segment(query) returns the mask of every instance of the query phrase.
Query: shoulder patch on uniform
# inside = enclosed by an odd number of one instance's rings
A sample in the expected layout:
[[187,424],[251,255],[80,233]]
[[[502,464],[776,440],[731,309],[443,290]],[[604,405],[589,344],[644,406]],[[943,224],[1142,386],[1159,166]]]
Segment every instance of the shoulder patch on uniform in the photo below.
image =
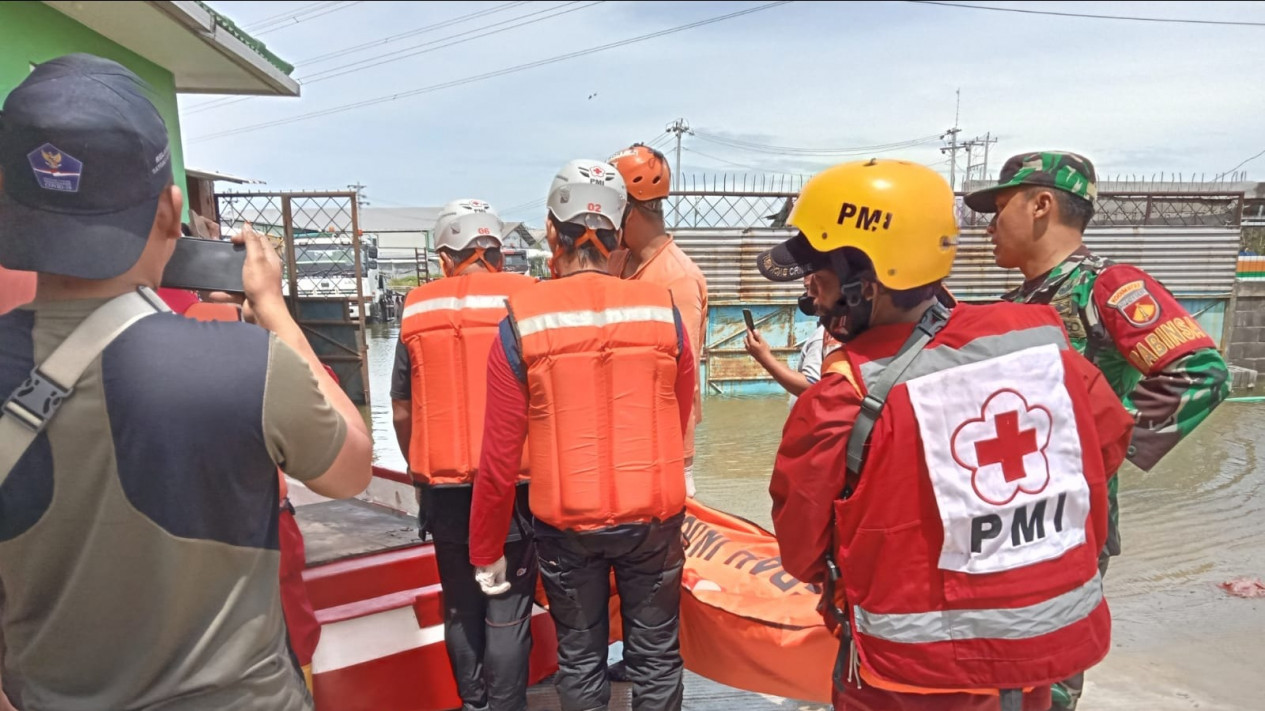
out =
[[1137,327],[1144,327],[1155,323],[1160,318],[1160,306],[1154,296],[1149,293],[1143,280],[1134,280],[1119,287],[1106,301],[1108,307],[1118,310],[1129,323]]

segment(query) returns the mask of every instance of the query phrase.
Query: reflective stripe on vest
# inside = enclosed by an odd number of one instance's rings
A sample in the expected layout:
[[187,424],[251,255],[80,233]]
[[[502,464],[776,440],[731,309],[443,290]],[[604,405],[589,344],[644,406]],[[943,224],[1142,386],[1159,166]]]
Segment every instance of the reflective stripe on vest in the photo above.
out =
[[410,472],[421,482],[440,486],[469,485],[477,469],[481,448],[486,396],[487,355],[497,340],[499,323],[506,315],[507,301],[513,294],[536,283],[531,278],[515,274],[478,272],[470,274],[443,278],[411,290],[404,306],[400,337],[409,355],[411,371],[411,430],[408,459]]
[[582,274],[541,283],[510,298],[510,312],[519,338],[530,402],[528,426],[532,477],[530,497],[532,511],[542,522],[562,530],[589,531],[623,524],[665,520],[683,511],[685,500],[683,437],[675,389],[681,338],[668,290],[661,286],[637,281],[622,281],[605,275]]
[[[1007,334],[980,337],[959,348],[940,346],[927,348],[905,373],[901,383],[926,375],[955,367],[985,360],[1027,348],[1050,344],[1057,345],[1061,351],[1069,347],[1064,332],[1059,326],[1050,325],[1031,328]],[[863,382],[874,382],[893,358],[885,358],[862,363],[859,369]]]
[[436,311],[470,309],[504,309],[510,294],[497,294],[493,295],[469,295],[462,297],[438,297],[425,300],[406,306],[403,312],[402,319]]
[[858,633],[892,642],[908,644],[926,644],[959,640],[986,639],[1024,640],[1051,633],[1088,617],[1103,600],[1102,578],[1097,574],[1089,582],[1066,593],[1033,605],[1017,608],[947,610],[934,612],[886,614],[873,613],[854,605],[856,628]]
[[568,311],[549,313],[522,319],[517,321],[519,335],[524,338],[543,331],[566,328],[583,327],[605,327],[610,325],[640,322],[655,322],[671,324],[675,329],[675,318],[671,307],[638,306],[630,307],[609,308],[598,311]]

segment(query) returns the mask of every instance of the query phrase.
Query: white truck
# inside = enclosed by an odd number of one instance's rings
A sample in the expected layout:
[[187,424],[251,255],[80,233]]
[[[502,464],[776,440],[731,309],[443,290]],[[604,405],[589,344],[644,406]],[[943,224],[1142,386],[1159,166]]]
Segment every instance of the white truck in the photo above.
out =
[[[357,285],[356,258],[353,238],[348,235],[321,233],[295,235],[294,246],[297,280],[297,290],[300,298],[311,297],[342,298],[348,301],[350,318],[359,319],[362,303],[367,309],[364,315],[367,323],[389,319],[392,302],[385,281],[378,268],[376,239],[364,234],[360,242],[360,267],[359,284],[361,301],[357,302]],[[289,274],[283,282],[283,292],[289,295]]]

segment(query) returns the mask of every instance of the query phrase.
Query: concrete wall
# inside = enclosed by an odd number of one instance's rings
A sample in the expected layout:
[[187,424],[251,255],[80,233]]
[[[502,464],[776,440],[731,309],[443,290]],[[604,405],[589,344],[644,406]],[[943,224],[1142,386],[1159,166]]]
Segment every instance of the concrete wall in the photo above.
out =
[[185,182],[182,144],[174,77],[170,71],[149,61],[41,2],[0,2],[0,26],[3,30],[3,38],[0,42],[0,101],[29,74],[33,66],[65,54],[84,52],[114,60],[127,67],[148,83],[152,90],[149,97],[166,123],[171,148],[174,183],[183,187]]
[[1237,286],[1237,293],[1233,327],[1230,332],[1230,342],[1227,352],[1227,360],[1233,365],[1265,373],[1265,281],[1238,281]]

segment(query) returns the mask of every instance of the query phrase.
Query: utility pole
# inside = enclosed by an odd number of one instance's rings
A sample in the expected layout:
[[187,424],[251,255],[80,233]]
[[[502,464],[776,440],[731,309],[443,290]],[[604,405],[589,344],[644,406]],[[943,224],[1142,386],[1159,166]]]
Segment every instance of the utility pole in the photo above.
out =
[[[683,118],[679,118],[667,125],[665,132],[675,134],[676,139],[675,168],[674,173],[676,188],[673,192],[679,192],[683,186],[683,178],[681,170],[682,137],[686,134],[694,135],[687,121]],[[678,194],[674,201],[674,209],[675,215],[674,228],[681,220],[680,206],[680,198]]]
[[[963,190],[969,189],[968,183],[973,180],[987,181],[988,172],[987,168],[989,148],[990,144],[996,143],[997,139],[991,137],[991,132],[984,137],[977,137],[962,142],[961,148],[965,150],[967,155],[967,164],[965,172]],[[976,148],[983,148],[983,159],[981,163],[976,162]]]
[[367,186],[359,183],[346,185],[347,187],[355,192],[358,207],[362,208],[366,207],[370,204],[367,199],[363,195],[363,191]]
[[983,158],[983,171],[981,177],[982,180],[988,180],[989,145],[997,143],[997,139],[992,137],[990,132],[988,132],[983,140],[984,155]]
[[955,91],[956,98],[955,119],[953,127],[949,129],[940,136],[943,141],[948,136],[951,144],[940,149],[942,154],[947,153],[950,157],[950,184],[952,189],[956,191],[956,172],[957,152],[965,146],[959,145],[957,139],[960,132],[959,122],[960,116],[960,88]]
[[676,189],[680,190],[682,185],[681,168],[682,136],[686,134],[694,135],[687,121],[682,118],[678,118],[667,126],[665,130],[669,133],[675,134],[676,139],[675,160]]

